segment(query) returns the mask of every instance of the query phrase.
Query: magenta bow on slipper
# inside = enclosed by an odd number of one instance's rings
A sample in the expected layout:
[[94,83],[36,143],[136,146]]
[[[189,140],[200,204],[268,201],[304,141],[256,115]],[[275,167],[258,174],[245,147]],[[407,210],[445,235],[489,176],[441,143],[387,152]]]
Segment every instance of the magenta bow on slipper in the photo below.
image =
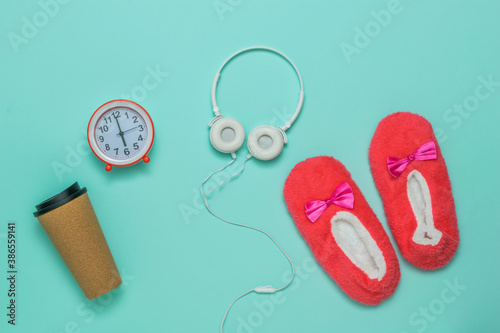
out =
[[387,166],[390,173],[396,179],[406,168],[411,162],[415,160],[420,161],[437,159],[436,145],[433,141],[429,141],[421,146],[412,154],[407,157],[400,159],[393,157],[387,157]]
[[354,205],[354,197],[352,189],[347,182],[342,182],[334,191],[328,200],[316,200],[310,201],[305,204],[305,212],[309,220],[314,223],[330,205],[334,204],[340,207],[349,209],[353,209]]

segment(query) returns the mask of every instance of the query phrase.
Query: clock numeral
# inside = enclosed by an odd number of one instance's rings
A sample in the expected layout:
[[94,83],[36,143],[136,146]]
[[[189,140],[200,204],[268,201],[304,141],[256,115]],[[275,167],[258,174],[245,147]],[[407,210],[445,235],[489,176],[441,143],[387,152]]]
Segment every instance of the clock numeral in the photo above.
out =
[[130,152],[128,148],[125,148],[124,151],[125,155],[128,155],[126,156],[130,155]]
[[140,127],[140,132],[144,131],[144,129],[143,125],[138,125],[139,129]]
[[108,152],[110,149],[110,148],[109,144],[107,144],[106,143],[105,148]]
[[139,118],[136,116],[131,117],[135,120],[134,121],[133,123],[137,123],[139,121],[137,119]]
[[133,144],[134,149],[137,150],[139,149],[139,146],[137,142]]
[[125,112],[125,114],[127,118],[128,120],[129,118],[128,112]]
[[101,126],[97,129],[101,130],[101,133],[108,132],[108,126],[106,125],[102,126]]
[[104,137],[102,136],[103,135],[99,136],[99,141],[102,142],[104,141]]
[[113,111],[112,115],[113,115],[114,118],[119,118],[120,116],[120,111]]
[[138,141],[143,141],[144,140],[141,134],[138,139]]
[[119,149],[117,148],[113,149],[115,150],[115,155],[119,155],[118,154]]
[[112,121],[110,116],[106,117],[104,117],[104,120],[107,125],[109,123],[110,125]]

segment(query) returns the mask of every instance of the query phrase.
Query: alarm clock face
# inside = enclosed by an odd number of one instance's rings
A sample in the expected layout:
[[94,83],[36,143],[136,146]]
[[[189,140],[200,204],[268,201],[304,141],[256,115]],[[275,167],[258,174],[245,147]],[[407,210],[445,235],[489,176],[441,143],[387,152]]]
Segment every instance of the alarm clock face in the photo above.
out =
[[100,107],[94,114],[89,122],[88,133],[89,144],[98,158],[107,163],[106,170],[111,170],[111,166],[126,166],[138,163],[141,159],[148,163],[150,158],[146,156],[152,146],[154,135],[154,131],[153,124],[149,115],[142,107],[133,102],[125,100],[116,100],[107,103]]
[[132,109],[123,107],[116,107],[105,112],[98,120],[96,124],[95,134],[95,139],[100,150],[107,156],[113,159],[124,160],[130,159],[142,152],[148,137],[148,128],[142,116]]

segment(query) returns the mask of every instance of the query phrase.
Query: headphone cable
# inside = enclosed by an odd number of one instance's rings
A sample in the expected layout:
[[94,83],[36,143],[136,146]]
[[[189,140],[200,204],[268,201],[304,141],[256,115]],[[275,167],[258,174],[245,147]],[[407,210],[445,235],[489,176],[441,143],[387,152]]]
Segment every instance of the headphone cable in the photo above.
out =
[[226,223],[241,227],[242,227],[257,231],[267,236],[279,249],[289,262],[292,269],[292,275],[289,281],[283,286],[277,289],[271,286],[263,286],[250,289],[233,300],[227,309],[222,320],[220,328],[220,333],[223,333],[223,326],[229,312],[234,303],[241,298],[252,292],[261,293],[274,293],[286,289],[292,282],[295,275],[295,267],[292,260],[285,251],[271,235],[262,229],[248,225],[227,220],[214,213],[208,203],[207,195],[216,189],[228,180],[242,173],[246,163],[252,156],[251,153],[247,155],[241,169],[237,172],[227,177],[214,188],[205,194],[203,190],[203,186],[211,177],[225,169],[233,163],[236,159],[235,153],[231,153],[233,159],[223,167],[215,171],[203,181],[200,187],[200,191],[206,207],[211,214],[218,219]]

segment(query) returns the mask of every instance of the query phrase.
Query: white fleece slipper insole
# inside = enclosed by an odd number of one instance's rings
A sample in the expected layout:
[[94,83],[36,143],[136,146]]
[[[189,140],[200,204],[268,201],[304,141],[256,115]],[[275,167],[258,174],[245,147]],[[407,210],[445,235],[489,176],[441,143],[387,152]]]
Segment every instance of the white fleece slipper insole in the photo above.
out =
[[332,227],[331,231],[337,243],[346,256],[351,260],[353,264],[367,274],[370,279],[377,279],[380,281],[386,273],[386,263],[383,254],[370,234],[356,216],[349,212],[341,211],[331,218]]
[[417,222],[417,227],[412,238],[413,242],[422,245],[434,245],[438,244],[442,236],[442,232],[436,229],[434,226],[432,211],[432,205],[430,193],[426,180],[419,171],[414,170],[408,175],[407,182],[407,195],[416,218]]

